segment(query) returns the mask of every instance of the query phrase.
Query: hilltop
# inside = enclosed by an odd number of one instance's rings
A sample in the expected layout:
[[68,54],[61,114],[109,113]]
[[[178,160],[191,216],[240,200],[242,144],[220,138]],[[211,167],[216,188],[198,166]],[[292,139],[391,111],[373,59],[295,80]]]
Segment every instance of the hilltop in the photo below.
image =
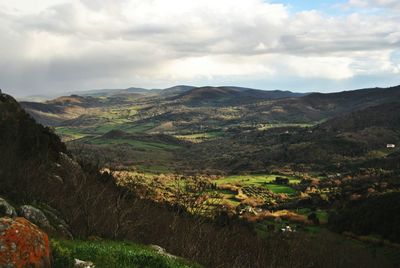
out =
[[254,89],[237,87],[201,87],[199,88],[194,88],[186,91],[179,95],[173,99],[180,103],[192,106],[213,105],[229,106],[243,104],[253,102],[260,100],[269,100],[286,98],[302,96],[306,94],[294,93],[287,91],[281,91],[277,90],[273,91],[258,90]]

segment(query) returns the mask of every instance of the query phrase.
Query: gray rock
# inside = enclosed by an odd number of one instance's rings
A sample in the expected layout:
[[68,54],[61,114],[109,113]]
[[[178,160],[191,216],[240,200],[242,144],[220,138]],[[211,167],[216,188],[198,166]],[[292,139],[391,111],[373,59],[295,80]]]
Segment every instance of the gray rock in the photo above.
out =
[[154,249],[157,253],[163,256],[174,259],[177,258],[177,257],[169,253],[163,248],[157,245],[150,245],[150,248]]
[[78,259],[74,259],[74,267],[77,268],[94,268],[95,266],[92,262],[88,261],[83,261]]
[[73,239],[73,236],[71,232],[70,233],[70,228],[68,224],[61,218],[58,216],[59,214],[57,211],[50,207],[45,208],[47,209],[43,209],[43,211],[51,222],[56,230],[57,234],[65,238]]
[[0,217],[9,216],[7,217],[12,217],[12,218],[17,216],[17,214],[15,208],[10,205],[5,199],[1,198],[0,199]]
[[52,230],[54,229],[51,225],[45,214],[39,209],[36,208],[30,205],[25,205],[20,207],[20,215],[33,223],[46,230]]
[[45,204],[41,204],[41,208],[39,209],[33,206],[27,205],[20,207],[19,211],[21,216],[29,220],[33,223],[37,225],[45,231],[55,236],[64,238],[73,239],[73,236],[70,230],[69,226],[59,215],[58,211],[51,207]]
[[59,165],[60,165],[58,176],[59,175],[65,184],[67,182],[71,182],[76,186],[77,186],[81,180],[83,172],[81,166],[74,160],[64,153],[60,153]]

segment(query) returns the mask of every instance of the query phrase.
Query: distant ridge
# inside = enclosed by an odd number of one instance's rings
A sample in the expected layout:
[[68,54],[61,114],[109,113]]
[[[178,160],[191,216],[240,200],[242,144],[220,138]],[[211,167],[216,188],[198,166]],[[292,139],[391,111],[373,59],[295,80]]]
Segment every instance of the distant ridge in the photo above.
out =
[[169,96],[181,94],[185,92],[189,91],[195,88],[194,86],[182,85],[178,85],[169,88],[163,89],[160,93],[161,96]]
[[370,88],[346,91],[331,93],[313,93],[306,96],[302,98],[303,101],[316,107],[325,107],[329,106],[333,109],[341,107],[345,110],[352,110],[363,109],[367,107],[378,105],[383,103],[390,102],[400,99],[400,86],[393,86],[395,87],[383,88]]
[[129,87],[131,88],[121,89],[105,89],[93,90],[78,92],[74,92],[74,94],[85,96],[99,97],[103,96],[105,97],[109,97],[114,95],[133,94],[155,94],[160,92],[162,90],[156,89],[147,89],[143,88]]
[[[371,88],[331,93],[295,93],[288,91],[273,90],[268,91],[239,87],[215,87],[211,86],[199,87],[181,85],[161,90],[150,90],[134,88],[129,88],[122,91],[113,91],[107,95],[75,95],[60,97],[44,102],[21,102],[21,106],[40,123],[51,126],[59,126],[70,120],[77,120],[78,125],[91,118],[90,109],[101,109],[112,107],[128,106],[133,103],[142,102],[146,103],[146,108],[142,109],[143,115],[149,116],[148,111],[156,116],[159,123],[169,124],[174,121],[187,120],[195,116],[211,118],[206,109],[201,108],[215,107],[240,106],[241,117],[236,120],[248,122],[282,122],[311,123],[375,106],[400,100],[400,86],[385,88]],[[160,109],[165,112],[159,115]],[[161,104],[163,108],[156,108]],[[96,91],[95,94],[103,94]]]
[[184,92],[174,99],[185,104],[198,106],[199,105],[211,104],[216,105],[226,105],[246,103],[258,100],[266,99],[275,100],[273,99],[291,98],[304,96],[307,94],[299,93],[295,93],[288,91],[273,90],[271,91],[240,87],[224,87],[226,86],[218,87],[207,86],[205,87],[201,87],[193,88]]

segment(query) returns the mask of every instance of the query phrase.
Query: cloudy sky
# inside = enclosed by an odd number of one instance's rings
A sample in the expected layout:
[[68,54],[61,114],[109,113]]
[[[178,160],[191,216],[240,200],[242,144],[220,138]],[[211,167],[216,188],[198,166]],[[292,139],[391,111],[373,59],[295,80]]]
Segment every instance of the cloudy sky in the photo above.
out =
[[163,88],[178,84],[203,85],[235,85],[266,89],[286,89],[294,91],[334,91],[372,86],[388,86],[400,84],[400,0],[373,0],[311,1],[289,0],[282,1],[248,0],[25,0],[0,0],[0,88],[18,96],[66,92],[89,89],[138,87]]

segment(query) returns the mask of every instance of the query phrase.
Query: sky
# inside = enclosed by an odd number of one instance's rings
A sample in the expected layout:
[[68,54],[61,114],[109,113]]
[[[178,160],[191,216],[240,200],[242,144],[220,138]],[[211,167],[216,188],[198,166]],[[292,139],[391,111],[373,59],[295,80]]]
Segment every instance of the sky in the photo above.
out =
[[343,0],[339,1],[261,0],[44,0],[0,0],[0,87],[6,92],[19,96],[51,94],[93,89],[138,87],[153,88],[163,88],[183,84],[199,86],[212,85],[230,85],[251,87],[268,90],[277,89],[299,92],[315,91],[326,92],[377,86],[392,86],[400,84],[400,0]]

